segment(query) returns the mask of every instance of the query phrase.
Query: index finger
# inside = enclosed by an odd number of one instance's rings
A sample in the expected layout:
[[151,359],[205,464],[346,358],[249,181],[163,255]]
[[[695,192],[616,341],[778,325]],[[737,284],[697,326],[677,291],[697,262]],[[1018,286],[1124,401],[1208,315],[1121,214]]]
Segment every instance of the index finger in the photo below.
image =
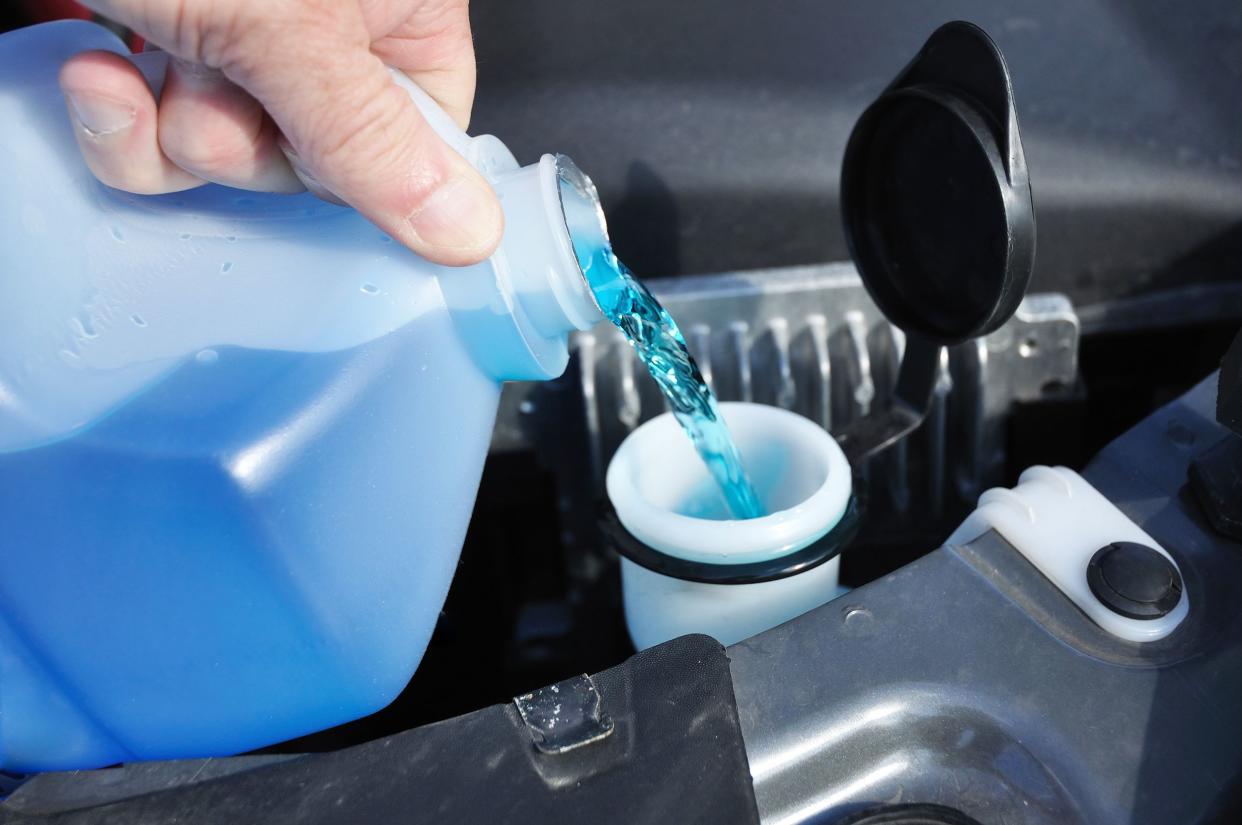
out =
[[387,64],[402,71],[437,102],[463,130],[468,126],[472,109],[476,82],[475,58],[469,18],[467,0],[431,0],[419,4],[411,14],[394,28],[374,41],[371,50]]

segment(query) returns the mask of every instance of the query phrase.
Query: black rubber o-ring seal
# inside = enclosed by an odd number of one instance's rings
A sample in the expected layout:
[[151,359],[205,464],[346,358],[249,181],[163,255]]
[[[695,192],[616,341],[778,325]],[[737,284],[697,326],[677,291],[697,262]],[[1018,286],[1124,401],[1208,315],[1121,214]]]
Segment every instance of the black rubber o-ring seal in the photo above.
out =
[[918,803],[875,806],[838,820],[836,825],[981,825],[978,821],[957,809],[936,804]]
[[777,580],[802,573],[835,558],[856,535],[861,521],[861,508],[855,495],[851,494],[844,513],[838,523],[822,537],[806,547],[792,553],[769,560],[739,564],[714,564],[677,558],[650,547],[633,536],[621,523],[609,501],[605,500],[601,507],[599,525],[605,537],[621,556],[644,568],[668,577],[691,582],[727,585],[742,585]]

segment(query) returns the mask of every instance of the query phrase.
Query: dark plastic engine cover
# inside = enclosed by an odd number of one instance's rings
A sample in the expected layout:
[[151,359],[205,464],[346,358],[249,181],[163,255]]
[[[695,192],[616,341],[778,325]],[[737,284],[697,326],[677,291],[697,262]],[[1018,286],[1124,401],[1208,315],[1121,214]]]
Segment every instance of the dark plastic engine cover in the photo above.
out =
[[490,707],[467,715],[331,753],[300,756],[259,756],[142,764],[111,769],[42,775],[25,783],[0,808],[0,823],[32,823],[156,825],[343,825],[424,822],[447,823],[572,823],[752,825],[758,820],[723,647],[707,636],[688,636],[651,649],[593,678],[602,709],[612,722],[608,735],[559,753],[546,753],[514,704]]
[[944,547],[791,622],[729,648],[735,690],[760,813],[766,822],[833,822],[880,802],[938,803],[954,807],[982,822],[1018,825],[1155,825],[1242,822],[1242,545],[1215,532],[1186,484],[1188,462],[1217,442],[1224,430],[1214,420],[1215,375],[1111,444],[1083,472],[1087,480],[1165,547],[1178,563],[1192,610],[1181,626],[1161,641],[1140,644],[1123,641],[1102,630],[994,531],[963,547]]

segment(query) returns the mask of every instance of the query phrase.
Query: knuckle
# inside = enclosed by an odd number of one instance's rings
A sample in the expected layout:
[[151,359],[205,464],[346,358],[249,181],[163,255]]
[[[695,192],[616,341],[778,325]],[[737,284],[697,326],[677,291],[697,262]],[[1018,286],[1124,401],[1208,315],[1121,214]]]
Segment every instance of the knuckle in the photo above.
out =
[[404,200],[426,198],[447,179],[447,168],[434,144],[436,138],[424,120],[416,114],[404,91],[392,84],[365,99],[367,103],[355,108],[342,107],[323,116],[325,120],[342,118],[324,129],[325,139],[310,151],[312,165],[328,170],[329,177],[340,180],[351,188],[371,188],[373,182],[383,186],[396,184],[405,191]]
[[183,168],[213,176],[222,176],[252,164],[254,151],[253,143],[239,130],[232,128],[227,124],[198,123],[192,125],[179,117],[160,124],[159,139],[161,149],[172,162]]

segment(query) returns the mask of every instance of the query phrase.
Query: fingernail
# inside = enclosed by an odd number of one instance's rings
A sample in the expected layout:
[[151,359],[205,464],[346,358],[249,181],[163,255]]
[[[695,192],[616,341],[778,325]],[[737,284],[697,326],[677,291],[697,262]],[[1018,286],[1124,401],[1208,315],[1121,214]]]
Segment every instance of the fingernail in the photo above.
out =
[[67,97],[75,116],[85,131],[95,137],[109,135],[130,126],[136,118],[136,110],[128,105],[92,94],[68,93]]
[[409,215],[408,222],[419,240],[430,246],[448,249],[476,249],[489,245],[500,232],[499,217],[495,197],[482,181],[466,177],[453,178],[437,190],[420,209]]

